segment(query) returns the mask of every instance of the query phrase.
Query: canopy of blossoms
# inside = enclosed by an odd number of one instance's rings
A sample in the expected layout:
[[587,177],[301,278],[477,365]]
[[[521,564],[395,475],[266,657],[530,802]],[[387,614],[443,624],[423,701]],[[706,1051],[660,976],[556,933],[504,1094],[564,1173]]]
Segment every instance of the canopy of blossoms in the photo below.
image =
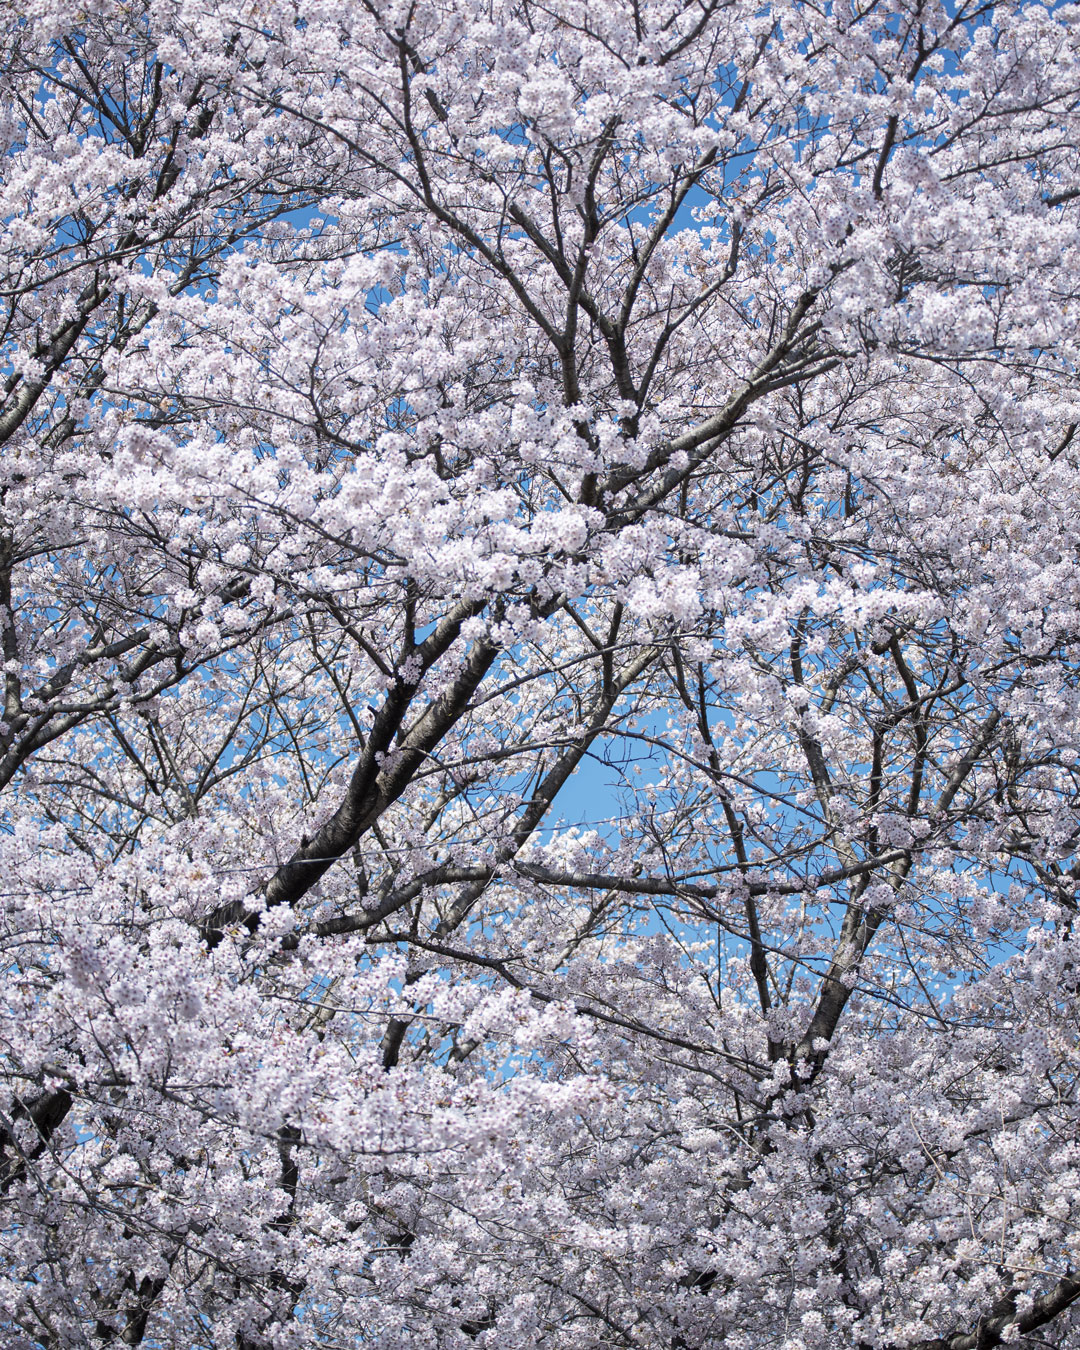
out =
[[0,622],[4,706],[0,728],[0,1342],[14,1350],[147,1346],[148,1350],[713,1350],[956,1350],[1077,1344],[1080,1302],[1080,854],[1080,7],[970,0],[0,0]]

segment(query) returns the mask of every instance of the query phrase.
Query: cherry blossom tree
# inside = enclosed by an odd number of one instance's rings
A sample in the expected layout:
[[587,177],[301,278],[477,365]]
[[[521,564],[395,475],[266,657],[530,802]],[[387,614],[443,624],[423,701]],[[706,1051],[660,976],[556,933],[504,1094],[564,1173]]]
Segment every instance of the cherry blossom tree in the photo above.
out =
[[85,0],[4,0],[0,50],[3,342],[0,484],[2,891],[0,1327],[12,1349],[314,1350],[318,1347],[955,1350],[1075,1344],[1080,1330],[1080,496],[1080,7],[976,0],[554,0]]

